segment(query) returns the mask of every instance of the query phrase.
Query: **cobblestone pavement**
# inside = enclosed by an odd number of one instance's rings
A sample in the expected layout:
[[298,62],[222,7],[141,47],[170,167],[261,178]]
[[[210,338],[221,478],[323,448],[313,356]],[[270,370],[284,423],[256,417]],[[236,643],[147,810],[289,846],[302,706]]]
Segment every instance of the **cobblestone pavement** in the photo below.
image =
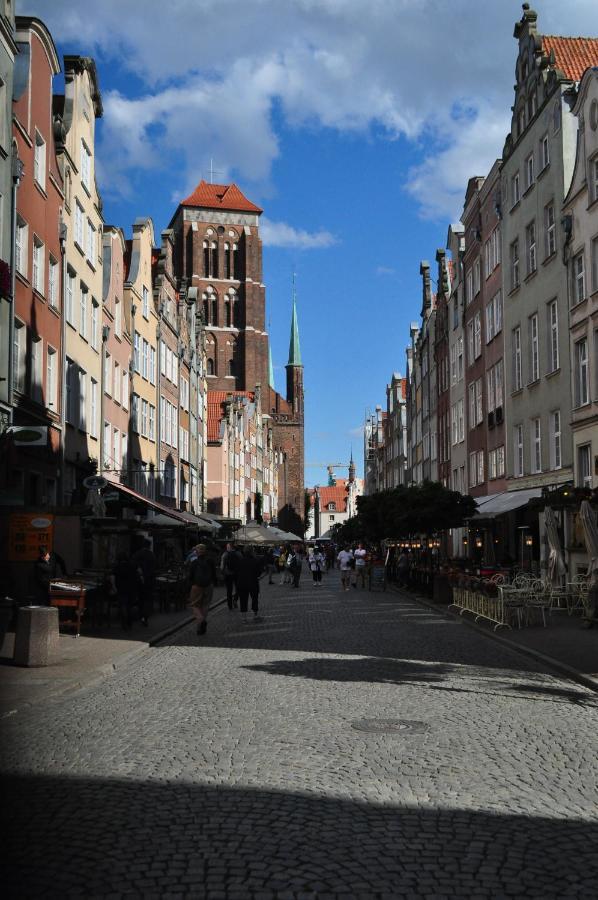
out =
[[340,593],[334,573],[318,588],[304,582],[299,590],[263,585],[263,621],[243,626],[237,611],[217,610],[203,639],[191,627],[100,684],[4,721],[3,810],[9,836],[3,844],[5,897],[392,898],[598,897],[598,697],[463,625],[396,594]]

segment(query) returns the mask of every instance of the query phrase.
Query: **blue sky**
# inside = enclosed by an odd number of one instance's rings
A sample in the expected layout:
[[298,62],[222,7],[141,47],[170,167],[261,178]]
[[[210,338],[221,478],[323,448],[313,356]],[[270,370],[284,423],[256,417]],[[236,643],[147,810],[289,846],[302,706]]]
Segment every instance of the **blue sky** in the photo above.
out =
[[[449,222],[459,219],[468,177],[485,174],[501,151],[509,123],[516,50],[512,27],[521,15],[521,3],[502,0],[477,5],[465,0],[323,0],[176,0],[165,7],[161,0],[99,0],[19,0],[17,13],[40,16],[51,30],[59,52],[95,56],[106,115],[99,123],[96,149],[106,222],[122,226],[128,235],[136,217],[151,215],[157,231],[166,227],[178,203],[208,172],[213,158],[216,181],[235,181],[249,198],[263,207],[264,272],[276,385],[284,391],[291,311],[292,273],[297,272],[297,298],[306,390],[306,462],[348,462],[351,444],[360,473],[363,467],[361,430],[366,410],[385,403],[385,386],[393,371],[404,373],[409,324],[420,316],[419,260],[434,260],[436,248],[444,245]],[[598,35],[595,0],[544,0],[536,4],[539,32]],[[327,474],[323,468],[307,467],[305,484],[324,483]]]

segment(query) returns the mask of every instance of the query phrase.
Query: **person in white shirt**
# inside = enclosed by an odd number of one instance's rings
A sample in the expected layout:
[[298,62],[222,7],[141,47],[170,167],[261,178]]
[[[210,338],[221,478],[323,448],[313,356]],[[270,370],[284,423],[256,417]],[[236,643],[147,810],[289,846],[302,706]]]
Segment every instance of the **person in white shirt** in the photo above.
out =
[[320,586],[322,579],[322,574],[325,564],[325,559],[318,546],[309,551],[308,561],[309,566],[312,573],[315,586]]
[[349,591],[350,589],[352,562],[354,558],[353,552],[349,548],[345,548],[338,553],[337,560],[341,574],[341,583],[343,591]]
[[365,589],[366,585],[366,576],[367,568],[366,564],[367,560],[367,551],[360,542],[354,552],[355,564],[355,577],[353,585],[356,589],[358,585],[358,579],[361,579],[362,588]]

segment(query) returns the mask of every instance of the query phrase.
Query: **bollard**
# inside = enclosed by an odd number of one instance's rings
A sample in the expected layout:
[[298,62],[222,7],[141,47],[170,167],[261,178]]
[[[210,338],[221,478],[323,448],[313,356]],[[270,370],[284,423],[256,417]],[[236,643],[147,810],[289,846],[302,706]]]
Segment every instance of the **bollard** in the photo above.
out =
[[38,606],[28,606],[19,608],[17,620],[13,662],[18,665],[32,667],[40,667],[49,665],[58,648],[59,634],[59,624],[58,609],[54,607]]

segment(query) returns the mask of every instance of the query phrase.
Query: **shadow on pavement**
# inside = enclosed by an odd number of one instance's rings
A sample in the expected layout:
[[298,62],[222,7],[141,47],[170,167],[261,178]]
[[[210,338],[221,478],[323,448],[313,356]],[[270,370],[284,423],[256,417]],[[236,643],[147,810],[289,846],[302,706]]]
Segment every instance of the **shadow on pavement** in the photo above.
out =
[[279,892],[403,897],[412,896],[579,898],[596,896],[598,873],[598,824],[590,822],[467,810],[380,806],[322,796],[239,787],[199,786],[187,783],[160,783],[114,780],[18,776],[4,783],[3,817],[6,823],[4,897],[105,897],[109,895],[160,896],[172,893],[195,897],[247,898],[261,894],[278,897]]

